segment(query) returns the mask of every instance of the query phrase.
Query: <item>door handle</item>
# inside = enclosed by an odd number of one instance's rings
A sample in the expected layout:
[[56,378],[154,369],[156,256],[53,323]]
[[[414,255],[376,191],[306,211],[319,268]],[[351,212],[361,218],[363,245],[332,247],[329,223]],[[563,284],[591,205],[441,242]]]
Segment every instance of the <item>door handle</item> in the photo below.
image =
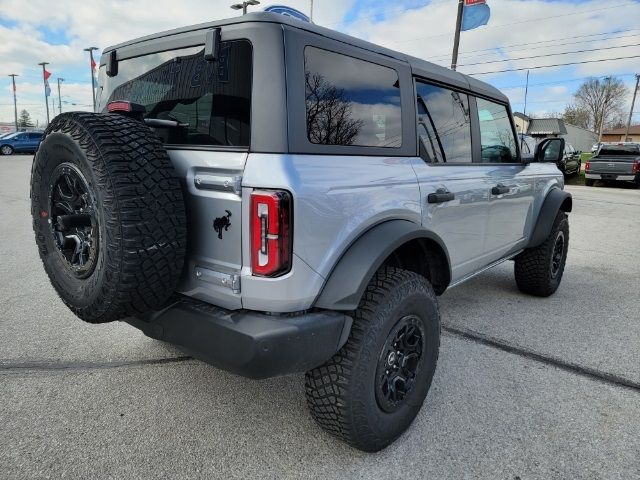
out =
[[446,190],[441,188],[435,191],[437,192],[428,194],[427,199],[428,203],[431,204],[442,203],[453,200],[455,198],[455,194]]
[[499,195],[509,193],[510,189],[510,187],[502,185],[503,184],[497,184],[499,185],[493,187],[491,190],[492,195]]

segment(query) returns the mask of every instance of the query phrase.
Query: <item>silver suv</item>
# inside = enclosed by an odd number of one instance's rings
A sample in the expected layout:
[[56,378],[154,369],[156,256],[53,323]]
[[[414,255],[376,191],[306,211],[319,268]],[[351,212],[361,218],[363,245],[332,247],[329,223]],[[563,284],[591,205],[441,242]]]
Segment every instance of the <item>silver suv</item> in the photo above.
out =
[[312,415],[321,427],[359,449],[373,452],[387,446],[407,428],[419,410],[433,379],[440,340],[440,320],[436,296],[502,261],[514,260],[517,286],[525,293],[548,297],[558,288],[565,267],[572,196],[563,191],[563,177],[554,164],[563,156],[563,139],[541,141],[532,156],[521,157],[508,99],[495,88],[465,75],[308,23],[275,14],[259,13],[153,35],[108,48],[101,57],[98,94],[99,113],[65,113],[53,119],[33,161],[31,193],[33,224],[43,265],[60,297],[79,318],[92,323],[125,320],[152,337],[177,344],[197,358],[253,379],[306,371],[306,394]]

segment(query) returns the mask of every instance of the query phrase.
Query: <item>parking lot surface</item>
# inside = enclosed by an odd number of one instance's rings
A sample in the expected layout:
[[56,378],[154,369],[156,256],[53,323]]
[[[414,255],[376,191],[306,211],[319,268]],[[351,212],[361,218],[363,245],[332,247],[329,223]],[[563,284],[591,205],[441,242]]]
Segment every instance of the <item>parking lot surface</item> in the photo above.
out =
[[551,299],[530,298],[517,292],[510,261],[446,293],[440,298],[443,326],[441,354],[433,386],[415,423],[396,443],[378,454],[364,454],[333,439],[316,427],[306,410],[302,374],[261,381],[243,379],[189,358],[170,346],[150,339],[124,323],[88,325],[75,318],[55,295],[41,266],[34,243],[29,214],[29,176],[32,156],[0,157],[0,443],[0,478],[388,478],[488,478],[493,479],[640,478],[640,214],[640,190],[601,187],[567,187],[574,197],[574,211],[570,216],[570,251],[562,286]]

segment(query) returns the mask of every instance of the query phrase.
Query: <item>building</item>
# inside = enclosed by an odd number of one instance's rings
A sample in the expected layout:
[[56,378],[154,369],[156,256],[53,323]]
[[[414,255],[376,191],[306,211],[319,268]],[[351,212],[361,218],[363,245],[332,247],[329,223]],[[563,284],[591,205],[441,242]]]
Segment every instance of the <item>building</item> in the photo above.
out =
[[13,122],[0,122],[0,135],[8,133],[11,133],[15,131],[15,123]]
[[[625,127],[615,129],[603,132],[602,137],[602,142],[621,142],[625,141],[626,127]],[[629,130],[629,141],[636,142],[640,142],[640,125],[632,125]]]
[[532,136],[538,141],[545,138],[554,137],[562,137],[577,150],[590,152],[592,147],[598,140],[598,136],[594,133],[576,126],[565,123],[564,120],[557,118],[543,118],[539,119],[531,118],[519,112],[514,112],[514,121],[517,132]]

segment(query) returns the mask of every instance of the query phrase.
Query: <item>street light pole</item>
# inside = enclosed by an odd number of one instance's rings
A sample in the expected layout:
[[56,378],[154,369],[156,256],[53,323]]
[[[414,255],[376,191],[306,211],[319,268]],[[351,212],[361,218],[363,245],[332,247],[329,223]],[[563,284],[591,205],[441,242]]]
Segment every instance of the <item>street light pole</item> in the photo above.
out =
[[47,119],[47,125],[48,125],[50,121],[48,101],[46,87],[47,89],[47,81],[45,77],[45,72],[46,74],[45,66],[50,63],[48,62],[39,62],[41,63],[37,64],[42,66],[43,76],[43,83],[45,90],[45,100]]
[[16,74],[11,74],[8,76],[12,77],[13,90],[14,106],[14,113],[15,123],[16,133],[18,130],[18,122],[17,107],[16,90],[15,77],[19,75]]
[[231,5],[230,8],[231,8],[235,10],[242,10],[244,16],[247,12],[247,7],[250,5],[254,6],[260,4],[260,0],[247,0],[240,3]]
[[57,79],[58,93],[59,107],[59,111],[60,115],[62,113],[61,100],[61,82],[65,80],[64,79],[59,77]]
[[94,64],[93,51],[98,49],[98,47],[90,47],[83,50],[89,52],[90,60],[91,79],[92,87],[92,93],[93,109],[94,113],[96,109],[96,96],[95,92],[96,88],[95,83],[95,78],[93,68],[94,70]]

